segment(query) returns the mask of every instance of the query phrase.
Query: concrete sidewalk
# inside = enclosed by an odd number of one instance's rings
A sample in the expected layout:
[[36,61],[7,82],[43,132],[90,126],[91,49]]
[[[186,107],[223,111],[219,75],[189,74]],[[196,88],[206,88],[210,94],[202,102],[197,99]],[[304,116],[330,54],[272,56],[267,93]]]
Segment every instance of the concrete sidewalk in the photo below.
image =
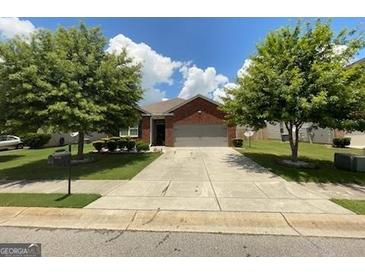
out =
[[[66,180],[0,180],[0,193],[67,193],[68,181]],[[98,194],[105,195],[112,191],[122,184],[128,182],[128,180],[72,180],[72,193],[93,193]]]
[[82,209],[44,208],[0,207],[0,226],[38,227],[51,228],[92,229],[99,229],[129,231],[160,231],[183,232],[229,233],[244,234],[275,235],[319,236],[334,237],[365,238],[365,216],[355,215],[329,214],[310,214],[276,213],[230,212],[221,212],[173,211],[120,210]]
[[300,183],[306,190],[311,191],[318,194],[328,198],[346,199],[361,200],[365,200],[365,185],[347,184],[325,183]]

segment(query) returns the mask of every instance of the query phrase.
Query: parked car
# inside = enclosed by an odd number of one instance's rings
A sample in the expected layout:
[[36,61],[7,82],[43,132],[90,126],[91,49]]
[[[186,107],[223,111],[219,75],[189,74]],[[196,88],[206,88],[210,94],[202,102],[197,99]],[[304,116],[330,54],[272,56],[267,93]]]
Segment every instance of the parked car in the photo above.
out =
[[0,149],[9,149],[13,148],[17,149],[21,149],[25,146],[24,145],[20,138],[16,136],[10,135],[1,135],[0,138]]

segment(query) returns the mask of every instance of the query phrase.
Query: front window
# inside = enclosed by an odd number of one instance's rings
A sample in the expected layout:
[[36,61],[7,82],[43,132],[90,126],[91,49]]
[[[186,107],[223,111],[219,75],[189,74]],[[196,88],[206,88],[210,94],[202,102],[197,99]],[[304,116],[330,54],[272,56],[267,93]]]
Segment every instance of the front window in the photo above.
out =
[[129,136],[134,137],[138,137],[138,125],[137,125],[133,127],[129,127]]
[[120,130],[120,137],[138,137],[138,124],[127,128],[125,128]]
[[124,128],[120,130],[120,134],[118,134],[122,137],[123,136],[128,136],[129,134],[129,128]]

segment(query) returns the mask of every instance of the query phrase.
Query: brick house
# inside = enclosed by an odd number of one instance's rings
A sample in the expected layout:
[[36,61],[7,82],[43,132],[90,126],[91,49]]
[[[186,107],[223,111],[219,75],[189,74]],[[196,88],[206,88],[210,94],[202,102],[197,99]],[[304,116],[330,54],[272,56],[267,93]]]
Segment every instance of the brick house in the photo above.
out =
[[231,146],[236,134],[236,126],[227,124],[224,118],[224,113],[219,110],[219,103],[201,95],[198,95],[190,99],[186,100],[180,98],[164,101],[146,106],[138,109],[141,115],[140,123],[127,129],[121,129],[120,136],[128,136],[144,140],[151,145],[176,147],[193,146],[207,146]]

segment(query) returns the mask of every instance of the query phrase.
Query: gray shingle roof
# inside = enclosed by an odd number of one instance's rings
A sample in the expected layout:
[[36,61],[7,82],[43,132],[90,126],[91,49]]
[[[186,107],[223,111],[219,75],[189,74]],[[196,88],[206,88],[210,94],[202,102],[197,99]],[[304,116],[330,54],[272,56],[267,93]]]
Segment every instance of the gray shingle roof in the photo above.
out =
[[179,98],[174,98],[176,99],[166,100],[168,101],[163,101],[145,106],[144,106],[141,108],[145,110],[148,112],[155,114],[160,114],[165,113],[169,110],[183,103],[186,100]]
[[350,67],[354,65],[358,65],[357,64],[361,65],[365,64],[365,58],[361,58],[363,59],[360,59],[354,62],[347,66]]

